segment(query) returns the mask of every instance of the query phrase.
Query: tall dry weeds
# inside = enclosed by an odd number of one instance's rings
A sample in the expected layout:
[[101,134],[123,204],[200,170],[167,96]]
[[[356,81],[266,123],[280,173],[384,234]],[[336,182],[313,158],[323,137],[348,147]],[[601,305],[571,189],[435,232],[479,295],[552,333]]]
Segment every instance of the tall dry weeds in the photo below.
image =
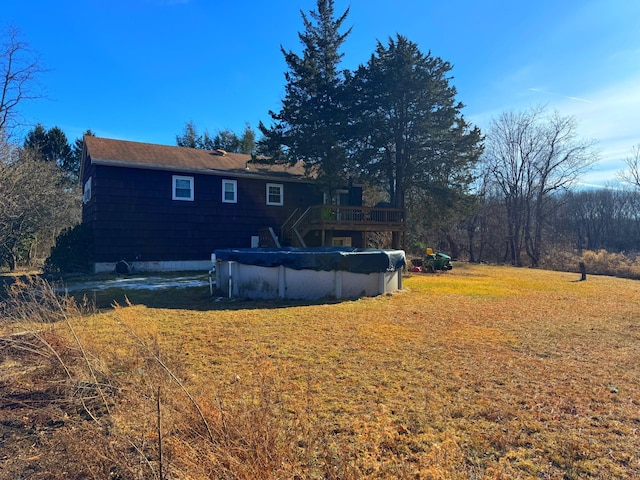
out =
[[278,390],[279,380],[272,370],[256,364],[256,384],[239,383],[232,394],[211,390],[194,395],[186,384],[188,376],[175,352],[162,352],[156,335],[140,335],[128,323],[130,306],[114,305],[115,325],[123,331],[125,340],[118,345],[118,351],[126,350],[126,355],[105,350],[93,351],[85,343],[95,347],[90,338],[81,339],[74,326],[93,311],[91,307],[57,291],[55,287],[39,277],[30,277],[16,282],[9,288],[6,300],[1,304],[2,331],[0,354],[2,366],[12,365],[11,372],[5,370],[0,385],[3,391],[0,413],[7,424],[15,417],[33,418],[33,425],[21,432],[27,444],[34,437],[39,439],[29,452],[14,452],[13,459],[1,467],[17,477],[28,475],[32,478],[116,478],[120,479],[219,478],[247,479],[307,478],[300,451],[320,448],[321,439],[308,433],[308,422],[301,416],[290,416]]
[[[57,478],[88,475],[93,479],[113,473],[112,464],[122,453],[112,449],[104,437],[110,426],[109,411],[115,400],[118,388],[109,375],[100,369],[100,363],[84,349],[69,320],[84,316],[87,311],[88,304],[78,304],[73,298],[59,294],[53,286],[41,278],[35,276],[17,280],[10,286],[0,307],[0,360],[1,364],[0,385],[2,392],[0,411],[6,431],[2,433],[15,439],[15,445],[9,444],[8,449],[12,454],[2,469],[15,478]],[[78,461],[79,458],[94,458],[92,462]],[[26,451],[19,446],[30,443],[31,447]]]
[[580,254],[573,252],[555,252],[544,258],[541,267],[551,270],[573,272],[579,273],[579,264],[584,263],[587,274],[614,276],[615,277],[633,279],[640,279],[640,265],[637,255],[632,254],[609,252],[605,250],[599,250],[595,251],[587,250]]

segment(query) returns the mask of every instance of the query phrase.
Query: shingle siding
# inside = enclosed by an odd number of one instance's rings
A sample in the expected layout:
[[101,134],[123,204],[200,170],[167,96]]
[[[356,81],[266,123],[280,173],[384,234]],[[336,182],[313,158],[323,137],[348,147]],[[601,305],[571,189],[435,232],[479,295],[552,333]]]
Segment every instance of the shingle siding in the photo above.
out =
[[[295,209],[321,202],[322,197],[311,183],[277,181],[284,185],[284,206],[266,206],[266,183],[273,183],[274,179],[237,178],[238,203],[222,203],[222,178],[231,178],[227,175],[200,174],[166,170],[156,170],[85,164],[85,177],[92,176],[92,199],[83,207],[83,221],[93,227],[95,262],[138,261],[171,261],[206,260],[216,248],[249,247],[251,236],[259,234],[260,230],[269,226],[278,228]],[[172,175],[185,175],[194,177],[194,201],[172,200]]]

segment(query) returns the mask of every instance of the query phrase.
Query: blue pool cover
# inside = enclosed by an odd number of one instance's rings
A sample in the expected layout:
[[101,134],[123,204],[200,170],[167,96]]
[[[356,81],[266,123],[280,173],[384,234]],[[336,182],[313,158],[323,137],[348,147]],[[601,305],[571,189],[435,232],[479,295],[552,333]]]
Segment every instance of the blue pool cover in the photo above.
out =
[[400,270],[406,263],[405,252],[401,250],[364,249],[345,247],[318,247],[316,248],[287,248],[267,249],[263,248],[229,249],[215,250],[216,259],[220,261],[234,261],[242,264],[266,267],[273,267],[282,266],[297,270],[310,269],[308,270],[326,271],[339,270],[366,274]]

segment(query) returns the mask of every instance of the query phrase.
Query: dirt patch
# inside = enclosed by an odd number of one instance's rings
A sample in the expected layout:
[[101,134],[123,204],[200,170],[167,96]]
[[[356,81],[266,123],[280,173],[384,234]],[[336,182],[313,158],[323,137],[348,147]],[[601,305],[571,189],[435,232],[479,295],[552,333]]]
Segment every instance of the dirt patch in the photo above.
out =
[[[98,464],[90,466],[86,465],[77,446],[99,445],[107,425],[104,404],[100,405],[94,384],[70,379],[65,370],[76,368],[73,364],[63,365],[46,345],[47,340],[34,333],[21,333],[0,337],[0,478],[23,479],[92,478],[108,478],[110,466]],[[109,397],[115,390],[106,384],[104,390]],[[97,477],[89,472],[103,470]]]

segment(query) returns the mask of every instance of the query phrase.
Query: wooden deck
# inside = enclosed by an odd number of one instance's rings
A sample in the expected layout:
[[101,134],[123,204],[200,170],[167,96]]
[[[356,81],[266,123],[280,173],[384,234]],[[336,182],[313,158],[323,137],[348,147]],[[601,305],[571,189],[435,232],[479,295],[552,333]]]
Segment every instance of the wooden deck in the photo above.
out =
[[310,207],[298,217],[292,217],[289,227],[303,236],[311,230],[341,230],[374,232],[379,231],[394,231],[401,232],[405,231],[404,209],[354,206],[319,205]]
[[281,245],[306,246],[304,238],[309,232],[316,231],[321,232],[323,246],[325,242],[325,233],[331,231],[336,232],[340,231],[349,233],[358,232],[400,232],[403,237],[406,233],[404,209],[373,207],[326,205],[309,206],[306,210],[295,209],[281,226],[261,230],[259,245],[264,246],[271,246],[280,247]]

